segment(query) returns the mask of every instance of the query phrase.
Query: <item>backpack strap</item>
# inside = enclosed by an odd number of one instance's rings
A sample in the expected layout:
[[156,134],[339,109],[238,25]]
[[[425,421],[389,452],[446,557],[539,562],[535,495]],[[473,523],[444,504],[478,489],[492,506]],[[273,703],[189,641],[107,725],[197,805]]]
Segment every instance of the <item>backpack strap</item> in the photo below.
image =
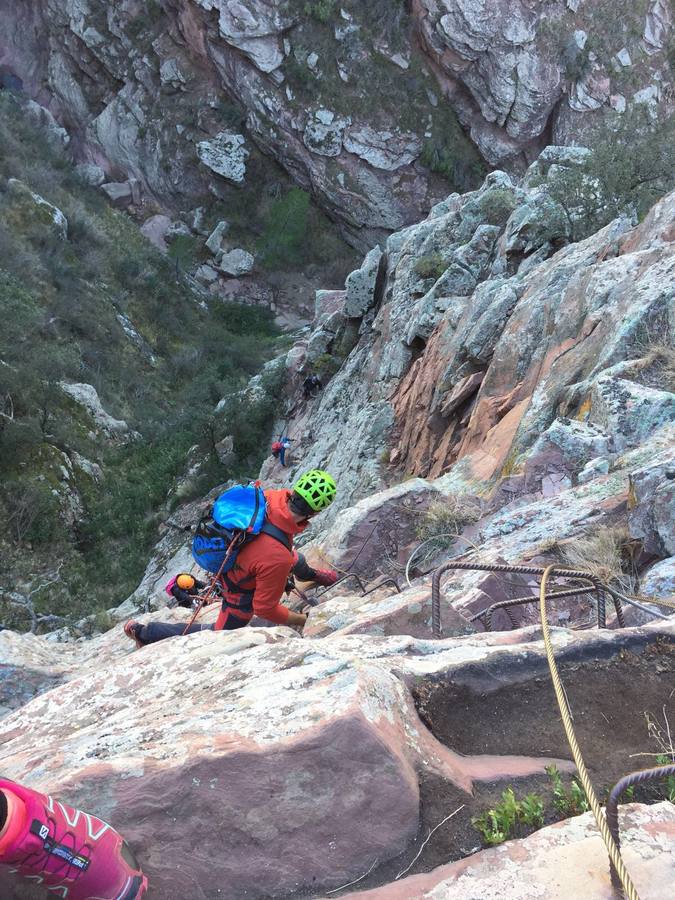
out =
[[[240,604],[235,604],[229,603],[223,596],[222,605],[242,610],[247,612],[251,611],[254,589],[243,589],[229,577],[229,573],[223,572],[220,577],[229,590],[240,595]],[[268,521],[265,521],[259,534],[266,534],[283,544],[289,552],[292,552],[292,540],[290,535]]]
[[274,525],[269,521],[265,521],[262,526],[260,533],[266,534],[283,544],[290,553],[292,550],[292,544],[291,537],[281,529]]
[[247,531],[253,527],[257,517],[260,506],[260,502],[261,494],[263,497],[263,503],[264,501],[264,495],[257,483],[254,485],[255,497],[255,507]]

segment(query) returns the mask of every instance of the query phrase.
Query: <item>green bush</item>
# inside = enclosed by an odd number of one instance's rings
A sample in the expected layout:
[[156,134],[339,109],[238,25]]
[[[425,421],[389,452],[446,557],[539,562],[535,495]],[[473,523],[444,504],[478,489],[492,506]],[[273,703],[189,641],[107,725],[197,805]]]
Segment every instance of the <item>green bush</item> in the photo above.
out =
[[472,819],[472,824],[481,835],[485,844],[489,846],[493,846],[503,842],[514,835],[517,825],[521,823],[531,828],[540,828],[544,821],[544,803],[537,794],[528,794],[521,802],[516,799],[513,789],[510,787],[502,793],[502,800],[492,808]]
[[336,0],[312,0],[312,2],[305,2],[304,7],[304,13],[323,23],[328,23],[334,16],[336,8]]
[[421,256],[417,259],[413,267],[414,272],[422,278],[432,278],[437,281],[445,272],[448,264],[440,253],[435,252]]
[[325,353],[319,355],[314,361],[312,367],[315,373],[321,377],[322,381],[326,381],[333,377],[339,370],[344,362],[344,358],[330,353]]
[[591,63],[591,54],[595,49],[595,43],[592,37],[588,37],[583,49],[578,46],[576,40],[573,36],[567,39],[562,47],[561,56],[561,60],[565,68],[565,72],[566,78],[570,81],[576,81],[581,79],[588,73]]
[[636,215],[641,220],[656,200],[675,187],[675,117],[669,117],[661,123],[654,123],[644,109],[636,108],[610,121],[598,129],[588,142],[594,150],[583,164],[557,170],[556,177],[547,181],[547,191],[563,210],[567,219],[572,240],[577,241],[587,237],[621,214]]
[[472,157],[468,155],[465,143],[466,139],[457,121],[437,135],[424,142],[419,162],[430,170],[446,179],[453,188],[460,191],[469,190],[482,180],[485,170],[477,154]]
[[[221,435],[232,434],[234,438],[234,448],[237,460],[226,477],[248,477],[259,468],[268,452],[270,428],[278,412],[284,376],[284,370],[279,366],[271,371],[264,373],[260,380],[260,389],[255,392],[248,390],[242,394],[232,394],[226,398],[217,415],[217,433]],[[212,426],[207,422],[205,429],[208,433]]]
[[529,827],[539,828],[544,824],[544,805],[542,800],[537,794],[529,794],[520,802],[519,816],[522,822]]
[[292,188],[287,194],[272,202],[264,230],[257,247],[261,263],[267,269],[286,269],[300,266],[310,255],[307,248],[308,236],[307,232],[310,198],[308,193],[298,188]]
[[222,100],[217,102],[214,109],[222,124],[225,128],[234,131],[238,131],[243,128],[246,120],[246,112],[240,107],[233,103]]
[[4,518],[10,535],[17,543],[46,544],[54,536],[59,525],[58,520],[59,506],[48,484],[33,481],[26,477],[17,477],[5,480],[0,489],[0,497],[5,510]]
[[176,275],[196,267],[198,260],[198,255],[202,242],[192,235],[182,234],[176,236],[171,242],[168,252],[168,257],[174,261]]
[[[202,425],[222,397],[236,394],[275,351],[278,334],[270,311],[211,299],[207,310],[176,269],[176,262],[156,252],[127,217],[104,204],[96,190],[80,182],[63,152],[46,145],[42,134],[25,121],[18,101],[0,92],[0,367],[0,410],[11,410],[14,419],[0,417],[0,504],[5,525],[0,553],[9,548],[29,577],[45,560],[66,560],[59,585],[46,594],[44,611],[80,617],[120,602],[137,586],[158,535],[157,526],[167,496],[184,467],[189,447],[208,459],[199,471],[205,489],[231,476],[213,456]],[[69,240],[58,240],[26,223],[11,228],[4,213],[10,198],[1,188],[6,177],[16,177],[61,209],[69,220]],[[266,451],[275,400],[249,410],[239,403],[233,424],[242,431],[232,471],[253,474]],[[84,520],[69,530],[61,520],[53,469],[61,451],[76,451],[101,466],[105,476],[100,484],[74,467],[71,486],[81,493]],[[93,434],[92,417],[57,386],[62,380],[93,384],[107,412],[139,431],[141,438],[117,447]],[[185,241],[178,258],[179,270],[188,265]]]
[[482,194],[478,202],[478,206],[481,213],[489,224],[501,226],[505,224],[511,214],[518,204],[513,192],[503,187],[496,186],[489,189]]
[[[665,783],[665,798],[668,799],[671,803],[675,804],[675,775],[669,775],[664,779]],[[666,754],[659,754],[656,758],[656,764],[659,766],[668,766],[675,763],[675,756]]]
[[583,787],[575,777],[572,781],[569,788],[565,787],[558,769],[554,764],[545,768],[551,781],[553,794],[553,802],[556,809],[563,817],[575,816],[590,809]]

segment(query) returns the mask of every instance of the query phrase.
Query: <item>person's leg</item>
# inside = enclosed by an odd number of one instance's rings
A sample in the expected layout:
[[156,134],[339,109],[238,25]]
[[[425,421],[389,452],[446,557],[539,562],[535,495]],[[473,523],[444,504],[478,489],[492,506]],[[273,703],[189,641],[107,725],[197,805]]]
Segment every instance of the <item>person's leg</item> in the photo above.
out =
[[279,452],[279,460],[281,465],[285,467],[285,458],[286,448],[282,448]]
[[215,631],[224,630],[233,630],[244,627],[249,623],[252,617],[252,613],[240,612],[236,612],[231,607],[225,606],[221,609],[214,627]]
[[[174,636],[182,636],[185,632],[186,624],[176,623],[152,622],[146,625],[142,625],[139,623],[128,623],[125,627],[125,632],[136,640],[138,645],[143,646],[152,643]],[[195,624],[188,629],[187,633],[189,634],[204,630],[213,630],[213,625]]]

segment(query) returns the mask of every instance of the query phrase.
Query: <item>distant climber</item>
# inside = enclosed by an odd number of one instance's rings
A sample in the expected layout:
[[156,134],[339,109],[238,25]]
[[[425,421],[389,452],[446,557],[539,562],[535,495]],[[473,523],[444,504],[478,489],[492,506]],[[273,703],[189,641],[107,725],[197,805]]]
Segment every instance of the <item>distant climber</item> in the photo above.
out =
[[321,380],[317,374],[309,374],[303,382],[303,395],[305,400],[308,400],[311,396],[315,396],[322,387],[322,383]]
[[285,458],[286,456],[286,452],[290,449],[291,443],[291,439],[284,435],[280,435],[278,439],[273,443],[271,449],[272,455],[277,458],[282,466],[286,466]]
[[[94,897],[100,900],[140,900],[147,888],[147,880],[129,847],[112,827],[97,816],[77,810],[58,800],[4,778],[0,778],[0,881],[6,883],[1,871],[6,865],[19,877],[41,885],[53,896],[66,897],[70,900],[89,900]],[[10,886],[9,895],[4,888],[0,893],[2,897],[13,896]]]
[[[275,537],[270,533],[259,533],[239,550],[234,567],[220,576],[218,585],[222,608],[214,626],[191,625],[187,633],[203,630],[231,630],[246,626],[254,614],[275,624],[304,626],[308,614],[293,612],[280,603],[292,570],[301,579],[324,585],[334,584],[338,575],[330,570],[316,570],[309,566],[303,556],[292,549],[293,536],[304,531],[313,517],[333,503],[337,488],[332,477],[322,470],[311,470],[300,477],[291,489],[265,490],[266,519],[280,535]],[[186,629],[183,624],[153,622],[145,625],[129,620],[123,630],[140,647],[168,637],[182,635]]]
[[165,588],[166,593],[174,598],[175,603],[171,604],[190,609],[194,607],[195,601],[200,591],[206,588],[206,583],[197,579],[191,573],[180,573],[169,581]]

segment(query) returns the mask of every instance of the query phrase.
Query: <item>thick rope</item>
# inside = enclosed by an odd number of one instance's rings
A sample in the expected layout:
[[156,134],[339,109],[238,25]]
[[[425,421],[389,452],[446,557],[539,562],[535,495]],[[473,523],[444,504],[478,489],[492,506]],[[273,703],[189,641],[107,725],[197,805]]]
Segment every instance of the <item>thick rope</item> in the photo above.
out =
[[628,900],[640,900],[624,863],[617,845],[610,831],[607,821],[599,803],[579,748],[569,709],[555,659],[551,640],[546,608],[546,587],[549,577],[556,572],[556,565],[549,565],[543,573],[540,588],[540,609],[542,632],[551,676],[567,739],[573,755],[580,779],[608,852],[610,860],[615,868]]

